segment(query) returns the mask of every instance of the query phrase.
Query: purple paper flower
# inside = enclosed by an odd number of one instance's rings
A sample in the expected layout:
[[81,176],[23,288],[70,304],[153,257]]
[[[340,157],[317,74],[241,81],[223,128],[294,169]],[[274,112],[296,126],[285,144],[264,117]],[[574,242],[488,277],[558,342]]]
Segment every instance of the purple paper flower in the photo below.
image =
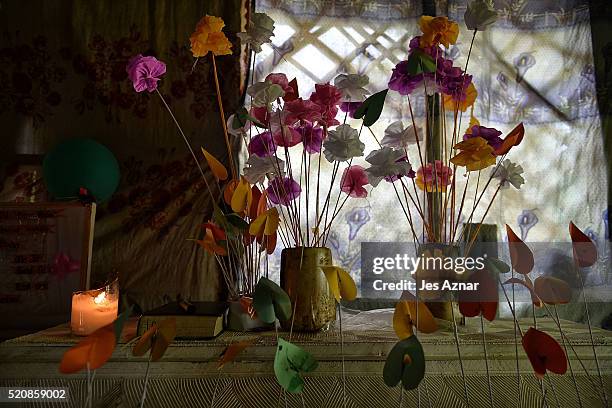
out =
[[356,111],[362,104],[362,102],[342,102],[340,105],[340,110],[344,112],[348,112],[349,117],[353,118],[354,120],[354,115]]
[[443,58],[439,57],[437,63],[436,80],[439,92],[443,93],[452,97],[457,101],[464,101],[466,97],[466,92],[472,80],[472,75],[465,75],[461,68],[453,66],[453,60]]
[[316,153],[320,153],[322,145],[323,139],[323,130],[320,126],[313,127],[312,123],[308,122],[304,122],[304,124],[298,128],[298,130],[302,136],[303,145],[307,153],[311,154]]
[[159,77],[166,72],[166,65],[152,56],[144,56],[140,54],[131,59],[128,63],[126,70],[136,92],[141,92],[145,90],[152,92],[157,89],[157,83],[160,79]]
[[[396,91],[402,95],[410,95],[418,86],[422,84],[424,79],[430,80],[434,80],[434,73],[423,73],[415,75],[410,75],[408,72],[408,61],[401,61],[393,68],[391,77],[388,83],[389,89]],[[428,91],[434,91],[434,89],[428,89]]]
[[409,54],[418,49],[428,55],[435,59],[442,54],[442,50],[438,46],[434,45],[428,47],[422,48],[420,46],[420,42],[421,36],[414,36],[409,43]]
[[260,157],[265,157],[272,156],[276,151],[276,145],[270,132],[266,131],[258,135],[253,136],[250,141],[248,147],[248,151],[250,154],[254,154]]
[[499,137],[502,133],[502,132],[496,129],[477,125],[473,125],[471,129],[471,134],[465,134],[463,138],[465,140],[476,137],[481,137],[486,140],[489,145],[496,151],[503,143],[503,139]]
[[269,186],[266,190],[270,201],[275,204],[279,204],[287,206],[293,200],[300,196],[301,191],[301,187],[296,181],[289,177],[281,178],[277,177],[270,182]]

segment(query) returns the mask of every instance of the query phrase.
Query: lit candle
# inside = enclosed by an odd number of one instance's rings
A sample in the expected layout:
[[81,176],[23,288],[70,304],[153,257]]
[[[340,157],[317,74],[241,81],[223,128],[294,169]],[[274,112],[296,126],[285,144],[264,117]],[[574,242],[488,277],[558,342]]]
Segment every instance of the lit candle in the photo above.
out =
[[71,325],[72,332],[77,335],[87,335],[102,327],[111,323],[116,319],[118,311],[118,290],[116,282],[103,288],[92,290],[73,293],[72,300]]

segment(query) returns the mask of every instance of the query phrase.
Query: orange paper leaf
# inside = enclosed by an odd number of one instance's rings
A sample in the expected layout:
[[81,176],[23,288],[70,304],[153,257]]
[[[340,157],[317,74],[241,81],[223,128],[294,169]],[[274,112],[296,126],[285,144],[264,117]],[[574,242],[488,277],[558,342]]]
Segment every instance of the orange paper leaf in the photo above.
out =
[[528,274],[533,269],[534,263],[533,253],[529,248],[514,232],[507,224],[506,226],[511,263],[515,271],[521,274]]
[[495,155],[499,156],[508,153],[512,147],[516,146],[520,144],[523,138],[524,134],[524,127],[522,121],[509,133],[503,141],[500,147],[495,150]]
[[227,346],[221,354],[219,360],[218,365],[218,369],[220,369],[225,365],[230,362],[234,361],[238,354],[248,347],[252,345],[254,341],[242,341],[231,344]]
[[588,267],[593,265],[597,260],[597,248],[590,238],[583,232],[572,222],[570,221],[569,230],[572,241],[573,253],[574,259],[579,267]]
[[202,147],[201,149],[211,170],[213,174],[218,180],[222,181],[228,179],[228,174],[227,170],[224,165]]
[[99,329],[94,332],[64,353],[59,369],[61,373],[68,374],[75,373],[87,368],[88,364],[90,370],[94,370],[104,365],[110,358],[115,348],[116,343],[115,338],[114,325],[110,324]]

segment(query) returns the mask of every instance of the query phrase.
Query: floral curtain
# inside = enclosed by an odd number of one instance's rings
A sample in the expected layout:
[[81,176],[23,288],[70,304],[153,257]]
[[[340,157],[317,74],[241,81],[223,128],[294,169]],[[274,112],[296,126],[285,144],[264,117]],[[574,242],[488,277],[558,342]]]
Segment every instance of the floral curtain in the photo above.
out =
[[[584,229],[600,248],[601,265],[590,273],[587,283],[594,286],[611,280],[608,270],[608,173],[596,92],[588,0],[491,0],[500,17],[491,30],[477,34],[468,69],[474,77],[479,94],[474,113],[483,125],[497,128],[506,133],[519,122],[525,123],[526,135],[520,150],[512,159],[524,167],[526,184],[519,190],[502,190],[485,222],[502,226],[507,223],[527,241],[538,242],[568,241],[568,224],[571,219]],[[273,44],[258,55],[254,80],[262,80],[269,72],[285,72],[289,78],[296,77],[300,86],[300,96],[308,97],[316,84],[332,81],[339,72],[366,74],[370,77],[369,90],[373,93],[386,88],[393,67],[407,56],[408,40],[419,33],[417,20],[425,11],[447,16],[460,24],[459,42],[447,50],[447,57],[464,67],[472,35],[462,22],[467,0],[429,1],[383,0],[357,1],[331,0],[257,0],[257,9],[267,13],[277,22]],[[378,186],[369,199],[351,200],[339,218],[331,239],[335,260],[351,270],[358,281],[360,268],[360,241],[406,241],[412,238],[407,223],[397,223],[403,217],[396,203],[393,189]],[[410,118],[406,101],[396,93],[389,91],[382,118],[372,129],[380,136],[392,121],[403,119],[406,125]],[[423,120],[423,97],[412,104],[418,119]],[[368,152],[376,144],[366,134],[363,138]],[[487,206],[486,201],[476,213],[476,221]],[[466,112],[462,127],[466,127],[470,116]],[[467,198],[465,205],[471,208],[473,198]],[[356,120],[352,127],[360,127]]]
[[119,273],[121,289],[146,309],[159,305],[178,294],[191,299],[210,300],[218,298],[223,289],[214,260],[188,238],[197,238],[201,223],[210,217],[211,205],[200,176],[175,126],[155,93],[135,93],[125,71],[127,60],[137,54],[154,55],[167,64],[167,71],[160,84],[160,89],[195,148],[202,146],[223,160],[227,156],[218,112],[211,62],[202,58],[192,71],[194,60],[189,49],[189,37],[199,19],[207,13],[225,19],[227,34],[234,46],[234,55],[218,59],[225,108],[230,112],[238,106],[243,90],[244,71],[240,45],[235,33],[242,30],[246,7],[243,0],[210,1],[206,0],[176,0],[118,2],[109,0],[91,1],[72,0],[54,1],[35,0],[28,2],[3,2],[0,11],[0,78],[4,86],[0,96],[2,144],[0,179],[11,200],[28,199],[28,178],[34,173],[18,174],[24,168],[14,164],[24,158],[14,153],[43,154],[60,141],[76,137],[91,138],[107,146],[116,156],[121,166],[121,185],[109,202],[98,208],[94,245],[93,281],[103,282],[111,273]]

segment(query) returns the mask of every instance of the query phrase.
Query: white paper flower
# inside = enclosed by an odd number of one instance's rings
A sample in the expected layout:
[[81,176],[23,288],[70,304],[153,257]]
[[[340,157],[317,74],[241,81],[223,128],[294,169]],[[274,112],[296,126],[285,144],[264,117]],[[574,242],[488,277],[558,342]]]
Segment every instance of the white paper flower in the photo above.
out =
[[381,141],[381,145],[396,148],[405,148],[412,144],[416,144],[418,134],[422,134],[421,128],[417,126],[416,131],[413,125],[410,125],[404,129],[402,120],[391,123],[385,130],[385,135]]
[[271,38],[274,34],[274,20],[264,13],[254,13],[248,24],[247,31],[238,33],[236,34],[244,44],[249,44],[256,53],[261,52],[261,45],[265,43],[271,43]]
[[262,82],[258,82],[252,85],[247,88],[247,93],[253,98],[251,103],[255,107],[267,107],[279,98],[284,96],[285,92],[280,85],[274,84],[269,81],[264,81]]
[[464,15],[464,20],[466,25],[469,30],[474,30],[483,31],[497,20],[497,13],[488,0],[473,0],[468,3],[466,11]]
[[362,156],[364,152],[365,146],[359,139],[359,134],[357,130],[350,127],[349,125],[344,124],[339,126],[334,130],[329,131],[327,139],[323,143],[325,157],[329,162],[340,161],[347,161],[354,157]]
[[240,126],[240,121],[235,113],[228,117],[227,122],[227,127],[228,133],[234,136],[241,137],[246,134],[248,130],[251,126],[251,122],[247,120],[244,124],[244,126]]
[[505,159],[495,170],[495,168],[492,170],[491,175],[492,178],[500,180],[500,184],[502,189],[508,189],[510,184],[516,188],[516,189],[520,189],[521,185],[525,183],[523,176],[522,178],[523,170],[522,166],[514,164],[509,159]]
[[405,158],[405,153],[400,150],[396,150],[389,147],[384,147],[380,149],[372,151],[366,158],[366,161],[372,165],[365,170],[368,175],[368,179],[370,184],[375,187],[379,184],[381,180],[387,177],[391,178],[399,176],[404,176],[408,175],[411,169],[411,164],[406,160],[400,160]]
[[343,100],[355,102],[363,101],[369,93],[364,87],[368,85],[369,79],[367,75],[349,74],[340,74],[334,79],[334,84],[342,93]]
[[249,157],[243,170],[244,176],[248,182],[252,184],[264,182],[266,176],[270,179],[277,177],[280,169],[281,177],[285,177],[285,162],[272,156],[264,157],[260,157],[254,154]]

